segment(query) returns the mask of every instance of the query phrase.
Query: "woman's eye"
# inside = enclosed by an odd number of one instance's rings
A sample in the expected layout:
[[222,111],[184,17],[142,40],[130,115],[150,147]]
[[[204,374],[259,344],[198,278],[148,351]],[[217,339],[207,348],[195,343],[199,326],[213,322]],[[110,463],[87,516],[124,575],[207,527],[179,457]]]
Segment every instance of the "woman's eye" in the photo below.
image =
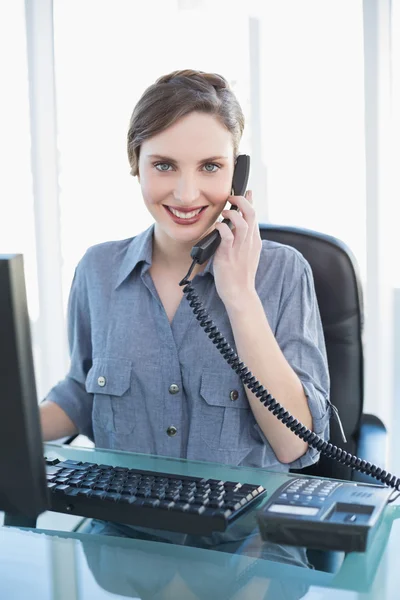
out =
[[206,171],[211,173],[214,172],[219,169],[219,166],[213,163],[208,163],[204,165],[204,167]]
[[[161,163],[162,162],[158,163],[155,163],[154,165],[156,169],[162,172],[167,172],[171,170],[173,166],[169,163],[165,163],[167,162]],[[220,169],[219,165],[212,163],[206,163],[203,167],[207,172],[212,173],[213,173]]]
[[158,163],[153,166],[155,166],[157,170],[162,171],[168,171],[170,166],[172,166],[168,164],[170,163]]

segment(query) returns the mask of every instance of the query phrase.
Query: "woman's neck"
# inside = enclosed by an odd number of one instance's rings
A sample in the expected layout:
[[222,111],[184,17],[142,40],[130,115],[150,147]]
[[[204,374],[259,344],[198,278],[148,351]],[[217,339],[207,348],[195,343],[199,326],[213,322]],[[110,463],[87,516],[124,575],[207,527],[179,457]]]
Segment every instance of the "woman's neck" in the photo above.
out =
[[[182,278],[186,274],[193,260],[190,255],[193,244],[191,242],[187,243],[178,242],[160,234],[155,229],[153,237],[153,252],[152,263],[171,272],[182,274]],[[196,266],[192,273],[192,277],[203,270],[207,264]]]

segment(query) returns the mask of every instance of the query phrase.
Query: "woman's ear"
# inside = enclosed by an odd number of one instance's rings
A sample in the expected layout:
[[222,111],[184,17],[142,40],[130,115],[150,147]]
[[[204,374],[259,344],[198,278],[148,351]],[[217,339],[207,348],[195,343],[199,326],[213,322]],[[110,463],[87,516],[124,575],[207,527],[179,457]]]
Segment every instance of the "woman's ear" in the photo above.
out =
[[132,168],[130,171],[130,175],[134,177],[137,177],[138,182],[140,183],[140,179],[139,170],[135,176],[135,174]]

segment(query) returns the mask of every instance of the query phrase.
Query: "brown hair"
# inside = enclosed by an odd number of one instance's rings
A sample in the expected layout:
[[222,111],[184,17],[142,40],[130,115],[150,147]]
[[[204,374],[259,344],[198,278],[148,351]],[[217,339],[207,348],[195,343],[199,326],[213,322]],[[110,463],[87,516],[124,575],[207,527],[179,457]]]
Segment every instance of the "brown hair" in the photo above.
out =
[[163,76],[145,90],[134,109],[131,117],[127,140],[127,150],[132,175],[138,175],[138,166],[141,143],[164,130],[183,117],[194,111],[215,115],[219,120],[231,133],[233,137],[234,151],[235,157],[238,153],[238,148],[244,127],[244,116],[241,108],[234,94],[225,78],[217,74],[193,70],[179,70]]

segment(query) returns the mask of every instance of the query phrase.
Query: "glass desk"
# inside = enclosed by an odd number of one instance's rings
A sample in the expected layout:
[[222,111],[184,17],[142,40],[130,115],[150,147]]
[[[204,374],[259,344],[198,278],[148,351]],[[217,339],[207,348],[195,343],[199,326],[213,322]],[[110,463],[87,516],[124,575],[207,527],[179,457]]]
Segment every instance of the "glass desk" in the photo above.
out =
[[[7,527],[0,528],[0,599],[5,600],[80,600],[126,598],[169,600],[217,599],[286,600],[304,598],[311,600],[323,599],[348,600],[358,598],[384,600],[395,600],[399,597],[400,581],[399,557],[400,547],[400,504],[393,503],[386,508],[384,517],[366,553],[327,553],[290,548],[269,544],[264,558],[153,541],[47,530]],[[152,456],[46,444],[45,449],[46,456],[160,471],[262,484],[269,492],[268,496],[288,478],[294,476],[255,469],[238,468],[209,463],[191,462]],[[309,561],[301,562],[302,551]]]

